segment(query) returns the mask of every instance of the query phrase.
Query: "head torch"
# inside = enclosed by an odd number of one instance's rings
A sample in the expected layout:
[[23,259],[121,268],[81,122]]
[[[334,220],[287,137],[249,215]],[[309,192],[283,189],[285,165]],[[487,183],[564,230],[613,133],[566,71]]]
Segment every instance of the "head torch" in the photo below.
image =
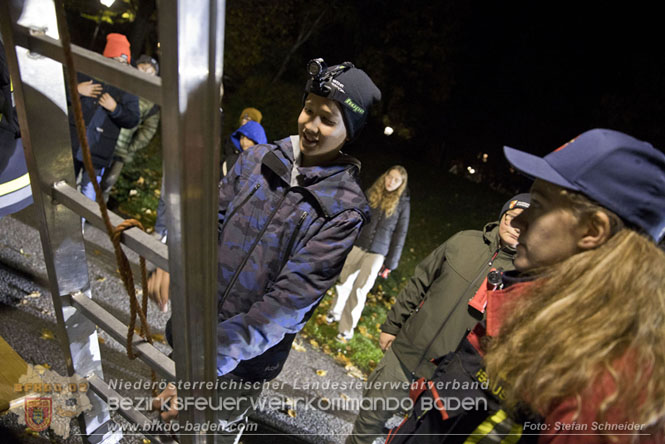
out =
[[309,61],[307,65],[307,71],[310,77],[306,85],[306,91],[316,94],[320,96],[343,102],[348,96],[344,89],[344,85],[340,82],[335,80],[335,77],[355,66],[350,62],[346,62],[329,68],[321,57]]

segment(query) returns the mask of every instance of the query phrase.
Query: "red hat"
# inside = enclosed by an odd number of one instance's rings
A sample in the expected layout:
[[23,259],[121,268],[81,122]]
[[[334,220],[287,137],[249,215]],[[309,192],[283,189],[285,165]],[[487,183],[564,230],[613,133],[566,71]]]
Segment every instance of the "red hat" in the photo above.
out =
[[122,34],[116,33],[109,33],[107,36],[107,42],[103,54],[104,56],[109,58],[120,57],[125,57],[127,60],[127,64],[131,61],[130,44],[126,36]]

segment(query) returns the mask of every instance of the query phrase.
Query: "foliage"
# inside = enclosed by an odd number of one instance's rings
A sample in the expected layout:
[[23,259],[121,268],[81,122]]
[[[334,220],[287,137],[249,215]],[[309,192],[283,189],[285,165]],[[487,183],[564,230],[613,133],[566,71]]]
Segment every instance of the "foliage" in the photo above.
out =
[[137,153],[133,162],[124,166],[120,177],[113,188],[109,205],[114,211],[128,218],[134,218],[140,221],[148,232],[152,232],[156,218],[156,212],[161,186],[162,167],[161,144],[160,132],[158,132],[147,147]]

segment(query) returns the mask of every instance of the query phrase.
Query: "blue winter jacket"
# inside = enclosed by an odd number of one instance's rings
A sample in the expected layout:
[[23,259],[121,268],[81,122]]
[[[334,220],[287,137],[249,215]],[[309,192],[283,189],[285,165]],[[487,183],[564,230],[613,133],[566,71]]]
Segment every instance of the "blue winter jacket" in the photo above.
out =
[[334,165],[298,168],[300,175],[297,186],[290,186],[294,156],[291,140],[287,138],[270,145],[257,145],[242,153],[233,168],[221,183],[219,196],[220,222],[218,273],[218,340],[217,361],[218,375],[230,373],[247,380],[270,380],[278,375],[287,357],[296,333],[302,329],[328,288],[332,286],[369,213],[369,206],[358,182],[359,162],[351,157],[343,156]]

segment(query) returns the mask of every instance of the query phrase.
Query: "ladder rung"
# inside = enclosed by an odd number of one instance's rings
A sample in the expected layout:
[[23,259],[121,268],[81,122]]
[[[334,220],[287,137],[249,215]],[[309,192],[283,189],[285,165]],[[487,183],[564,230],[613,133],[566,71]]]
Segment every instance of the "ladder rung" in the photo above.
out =
[[[106,402],[112,399],[120,401],[125,398],[109,387],[105,381],[94,374],[92,374],[86,378],[90,384],[90,388]],[[130,422],[137,425],[145,424],[149,425],[152,421],[139,411],[133,408],[129,409],[122,408],[125,402],[119,402],[119,407],[117,411],[126,419]],[[141,429],[140,433],[156,443],[175,444],[175,440],[168,436],[154,433],[148,428]]]
[[[53,185],[53,198],[57,201],[81,216],[86,218],[93,226],[105,232],[106,229],[97,203],[91,200],[82,194],[65,182],[61,181]],[[130,249],[143,257],[158,267],[168,271],[168,249],[166,245],[141,230],[137,228],[132,228],[123,232],[121,242]],[[115,226],[119,225],[124,219],[114,213],[109,211],[111,223]]]
[[[71,295],[73,304],[78,309],[88,318],[124,346],[126,343],[127,331],[128,327],[116,318],[105,309],[91,299],[87,297],[85,293],[79,292]],[[174,361],[165,355],[152,345],[137,335],[134,335],[133,346],[133,350],[140,359],[167,380],[175,380],[175,365]]]
[[[162,82],[160,77],[147,74],[129,66],[118,63],[97,53],[72,44],[72,53],[76,70],[109,83],[125,91],[142,97],[156,104],[162,104],[161,86]],[[64,53],[60,41],[43,34],[30,32],[29,28],[19,25],[15,25],[15,32],[14,36],[16,44],[26,48],[33,52],[47,57],[64,64]]]

